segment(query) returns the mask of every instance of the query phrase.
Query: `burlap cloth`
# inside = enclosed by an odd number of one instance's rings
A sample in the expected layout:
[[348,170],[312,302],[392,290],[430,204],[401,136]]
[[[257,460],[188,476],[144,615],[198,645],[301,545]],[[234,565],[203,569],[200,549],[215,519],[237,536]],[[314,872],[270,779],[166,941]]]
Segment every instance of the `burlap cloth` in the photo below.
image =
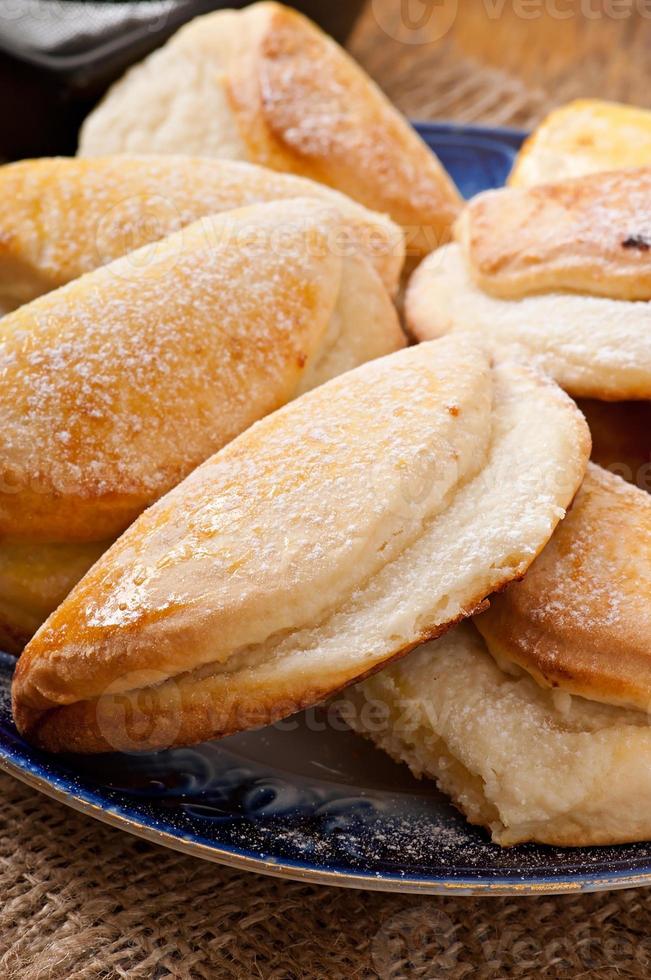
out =
[[[236,872],[158,848],[83,817],[0,774],[3,804],[0,813],[0,980],[56,980],[90,978],[263,978],[267,980],[362,978],[437,980],[441,977],[648,978],[651,974],[651,890],[554,898],[484,899],[399,896],[305,885]],[[651,101],[648,72],[644,72],[651,22],[536,23],[533,44],[531,22],[509,15],[513,5],[502,5],[503,15],[486,23],[479,14],[501,6],[475,3],[460,7],[451,31],[431,44],[402,43],[391,0],[374,0],[352,42],[353,50],[405,112],[421,118],[442,118],[530,126],[553,104],[578,94],[609,95],[643,103]],[[543,31],[558,30],[550,42]]]
[[437,980],[441,977],[605,977],[638,978],[651,976],[651,891],[633,890],[613,894],[550,898],[484,899],[399,896],[305,885],[236,872],[150,845],[84,817],[1,775],[0,790],[3,795],[0,878],[0,977],[36,980],[103,978],[264,978],[268,980],[363,978]]

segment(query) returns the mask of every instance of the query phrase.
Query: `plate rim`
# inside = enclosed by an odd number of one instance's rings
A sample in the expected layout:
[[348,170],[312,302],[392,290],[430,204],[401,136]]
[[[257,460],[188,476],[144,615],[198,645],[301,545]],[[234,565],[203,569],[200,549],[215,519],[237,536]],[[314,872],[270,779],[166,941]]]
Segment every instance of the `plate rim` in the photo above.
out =
[[460,876],[453,879],[432,875],[422,878],[378,871],[376,873],[330,870],[306,862],[282,860],[250,854],[240,850],[205,844],[179,834],[174,834],[135,820],[121,813],[119,807],[108,809],[93,802],[82,793],[74,793],[15,763],[9,757],[5,746],[0,744],[0,769],[31,788],[79,813],[133,836],[186,855],[239,870],[297,882],[383,892],[438,895],[514,897],[573,894],[651,886],[651,871],[631,873],[630,869],[618,869],[590,877],[582,873],[529,878],[519,882],[515,876],[485,878]]
[[[0,770],[48,797],[100,822],[133,836],[184,854],[242,871],[253,872],[281,879],[340,887],[385,892],[401,892],[415,894],[473,896],[532,896],[581,893],[651,886],[651,863],[646,866],[647,870],[615,869],[592,875],[580,872],[548,876],[532,876],[518,880],[517,874],[487,876],[480,869],[472,876],[443,877],[435,874],[416,876],[384,871],[371,872],[328,869],[306,861],[281,859],[255,854],[242,849],[203,843],[179,832],[175,834],[125,814],[119,804],[109,807],[93,802],[91,791],[75,792],[66,787],[67,777],[55,774],[49,778],[38,774],[27,761],[22,766],[16,759],[16,750],[9,744],[0,742]],[[421,136],[440,137],[453,136],[459,139],[480,139],[503,150],[517,151],[529,133],[512,127],[486,126],[453,122],[412,120],[412,125]]]

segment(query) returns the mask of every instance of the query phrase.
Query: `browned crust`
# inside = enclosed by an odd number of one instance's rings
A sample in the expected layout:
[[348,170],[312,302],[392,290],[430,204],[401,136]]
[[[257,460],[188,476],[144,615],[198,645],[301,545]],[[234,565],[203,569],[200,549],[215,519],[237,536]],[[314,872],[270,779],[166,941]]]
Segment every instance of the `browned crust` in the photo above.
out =
[[651,168],[644,167],[624,172],[600,173],[525,189],[507,188],[480,194],[469,203],[457,230],[474,277],[483,290],[499,297],[516,298],[538,292],[564,290],[626,300],[647,300],[651,298],[651,239],[645,217],[651,205]]
[[[331,252],[317,253],[327,242],[328,229],[336,227],[336,212],[324,213],[320,201],[267,202],[216,217],[214,229],[248,227],[274,213],[294,221],[292,255],[305,255],[292,263],[270,249],[255,256],[261,281],[269,281],[269,296],[248,292],[251,256],[227,237],[214,248],[204,222],[196,222],[160,243],[161,269],[133,277],[133,254],[96,270],[11,313],[2,320],[6,365],[0,397],[0,456],[0,534],[39,541],[96,541],[114,537],[125,529],[143,509],[183,479],[196,466],[262,416],[275,410],[295,395],[307,357],[318,351],[337,298],[342,261]],[[313,255],[303,245],[307,232],[316,246]],[[308,225],[296,227],[297,215]]]
[[[324,698],[452,626],[454,621],[430,627],[380,658],[357,648],[356,664],[324,668],[314,659],[301,669],[298,651],[287,657],[259,659],[253,667],[234,660],[229,671],[228,659],[217,674],[187,658],[185,672],[181,672],[179,651],[196,649],[199,635],[209,638],[208,656],[213,648],[213,625],[207,630],[193,601],[181,596],[175,605],[150,605],[140,609],[137,618],[116,624],[106,621],[97,629],[84,618],[83,609],[115,593],[113,574],[133,564],[133,548],[138,551],[138,532],[132,531],[114,546],[116,550],[90,572],[80,589],[58,610],[25,655],[16,672],[13,691],[17,723],[24,732],[51,750],[99,751],[122,746],[134,750],[193,742],[268,723]],[[147,513],[148,533],[168,527],[194,499],[205,499],[205,473],[200,472]],[[576,457],[567,461],[573,476],[557,505],[566,507],[583,473],[590,447],[586,423],[572,402],[555,389],[565,411],[571,416],[576,434]],[[494,580],[483,585],[481,593],[464,599],[462,617],[473,614],[484,601],[487,591],[496,591],[524,573],[536,554],[528,553],[506,568],[493,569]],[[146,715],[157,727],[132,745],[124,734],[125,709],[134,718],[141,698],[149,699]],[[265,441],[266,422],[246,437],[248,459],[255,450],[255,440]],[[553,383],[536,374],[536,383],[545,387]],[[165,663],[167,675],[155,671]],[[126,693],[117,693],[116,679]],[[78,657],[83,657],[84,665],[80,671]],[[148,560],[141,549],[139,559]],[[538,552],[547,542],[539,541]]]
[[530,186],[565,177],[616,169],[621,170],[647,164],[651,158],[651,113],[646,109],[611,101],[595,99],[576,99],[552,110],[523,144],[507,182],[510,186]]
[[255,39],[253,50],[242,51],[228,81],[227,92],[242,137],[253,160],[276,169],[303,174],[344,192],[374,210],[386,212],[397,222],[410,229],[408,251],[423,255],[449,239],[452,223],[460,209],[462,199],[438,160],[360,68],[339,47],[303,16],[278,4],[269,4],[265,26]]
[[515,662],[526,670],[543,686],[554,687],[597,701],[648,711],[651,705],[651,496],[592,464],[568,517],[558,527],[550,543],[521,583],[512,585],[475,622],[495,659]]
[[[12,703],[14,718],[19,731],[32,742],[47,751],[93,753],[112,751],[149,751],[200,742],[271,724],[330,697],[349,685],[363,680],[404,656],[421,644],[437,638],[466,618],[484,613],[489,607],[489,598],[481,594],[466,604],[466,612],[450,621],[424,630],[411,642],[394,651],[368,669],[333,678],[326,683],[306,689],[298,679],[298,687],[264,685],[260,696],[261,685],[251,677],[245,678],[243,686],[233,685],[235,692],[225,683],[217,683],[218,691],[212,691],[208,680],[187,674],[167,679],[163,683],[120,694],[78,701],[65,706],[54,706],[43,697],[39,704],[31,691],[27,699],[21,676],[29,671],[29,659],[23,658],[18,664],[12,689]],[[523,579],[527,570],[520,567],[496,585],[491,597],[503,592],[510,584]],[[191,690],[179,693],[175,686],[180,679]],[[129,725],[140,731],[136,739],[124,729]],[[531,561],[535,560],[545,546],[544,541]]]
[[29,541],[13,540],[1,540],[0,545],[0,648],[12,653],[19,654],[43,622],[65,598],[84,575],[110,545],[110,541],[89,543],[80,545],[55,543],[39,545]]
[[[12,703],[14,719],[20,732],[32,742],[47,751],[93,753],[112,751],[149,751],[224,737],[246,730],[263,727],[322,701],[353,683],[357,683],[405,656],[416,647],[439,637],[464,619],[484,612],[489,606],[489,599],[483,595],[474,598],[466,604],[466,611],[448,622],[424,630],[411,642],[399,648],[368,669],[331,679],[326,683],[305,690],[299,678],[297,687],[264,685],[264,694],[260,697],[260,686],[251,678],[248,692],[246,677],[242,686],[235,685],[235,693],[218,678],[216,692],[211,690],[211,679],[184,674],[167,679],[161,684],[142,688],[122,694],[84,700],[61,706],[53,706],[44,699],[38,705],[32,696],[26,699],[21,677],[29,672],[29,660],[25,657],[18,664],[12,689]],[[521,580],[527,570],[518,570],[498,583],[492,595],[502,592],[511,582]],[[130,724],[144,732],[135,739],[124,729]],[[175,690],[179,679],[188,690]]]
[[[169,679],[158,686],[145,687],[120,695],[113,695],[56,707],[38,708],[25,702],[14,687],[12,700],[14,719],[20,732],[34,744],[50,752],[97,753],[111,751],[150,751],[225,737],[249,729],[264,727],[325,700],[351,684],[363,680],[403,657],[421,644],[438,638],[465,618],[482,612],[488,605],[486,597],[469,603],[468,612],[450,621],[424,630],[411,642],[394,651],[381,661],[359,673],[349,674],[311,688],[286,686],[281,689],[266,688],[261,698],[254,683],[250,692],[229,694],[228,684],[219,684],[221,699],[217,704],[212,702],[210,678],[193,678],[189,675]],[[178,679],[191,688],[175,696],[174,687]],[[135,737],[126,730],[130,725],[141,732]],[[504,582],[498,589],[504,589],[509,582]]]
[[[43,490],[34,491],[28,486],[19,487],[16,492],[0,503],[0,535],[19,536],[38,544],[61,539],[67,542],[91,543],[112,538],[123,531],[145,509],[149,506],[167,489],[177,483],[186,475],[188,467],[165,474],[165,482],[158,492],[146,491],[140,486],[132,486],[131,492],[104,492],[84,474],[84,484],[59,490],[47,488],[48,479],[40,474],[34,477],[33,483],[38,485],[41,478]],[[203,458],[196,458],[195,465],[201,462]]]
[[322,201],[324,206],[338,207],[350,222],[351,240],[369,258],[392,294],[397,290],[401,263],[402,238],[397,226],[321,185],[286,173],[272,173],[247,163],[222,159],[160,154],[78,158],[45,158],[19,161],[0,167],[0,310],[2,314],[125,254],[168,235],[202,217],[266,201],[309,196]]

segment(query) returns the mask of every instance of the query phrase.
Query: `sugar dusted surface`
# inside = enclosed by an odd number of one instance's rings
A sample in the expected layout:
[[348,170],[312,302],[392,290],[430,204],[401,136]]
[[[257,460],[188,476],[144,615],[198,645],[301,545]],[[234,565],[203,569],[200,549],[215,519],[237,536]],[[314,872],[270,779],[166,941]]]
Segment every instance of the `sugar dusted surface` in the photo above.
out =
[[456,330],[475,331],[503,352],[510,350],[532,361],[573,395],[611,400],[651,398],[651,308],[649,304],[556,292],[513,300],[498,299],[485,293],[473,283],[459,245],[454,244],[441,248],[422,263],[410,282],[406,303],[407,320],[411,330],[422,341]]
[[[422,345],[367,365],[320,388],[253,427],[147,513],[124,535],[40,632],[23,657],[17,685],[20,699],[71,705],[45,717],[60,746],[71,731],[84,732],[98,723],[92,699],[108,688],[131,701],[146,684],[156,704],[157,736],[182,743],[250,726],[314,702],[472,612],[485,596],[523,573],[550,536],[581,480],[590,447],[583,418],[557,387],[520,364],[506,363],[493,367],[468,338],[457,336],[436,344]],[[103,723],[111,725],[113,693],[101,699]],[[411,480],[417,462],[422,481]]]
[[382,215],[376,214],[318,183],[285,174],[273,173],[248,163],[188,156],[141,155],[78,159],[59,158],[24,161],[0,167],[0,301],[11,302],[20,278],[24,302],[144,245],[160,239],[205,216],[266,201],[311,197],[323,202],[323,208],[336,207],[346,218],[351,246],[370,258],[392,293],[397,287],[403,252],[401,231]]
[[[420,536],[424,523],[446,509],[460,486],[479,471],[489,449],[491,434],[492,377],[487,356],[479,348],[452,342],[412,349],[365,366],[363,372],[338,378],[249,429],[200,468],[148,513],[113,547],[109,578],[85,610],[89,626],[102,632],[145,623],[167,611],[199,606],[201,618],[218,617],[206,655],[210,661],[227,661],[236,649],[260,642],[306,621],[317,620],[356,590]],[[172,650],[176,669],[192,651]],[[378,397],[393,410],[377,413]],[[160,669],[166,668],[160,652],[155,655]],[[414,471],[421,474],[419,484],[413,485]]]
[[[262,110],[267,124],[285,152],[290,151],[295,162],[307,168],[315,167],[314,175],[370,206],[389,211],[394,218],[404,224],[417,224],[440,231],[448,226],[455,215],[460,202],[454,186],[437,159],[356,64],[329,39],[289,12],[279,7],[270,19],[269,27],[261,43],[259,73]],[[316,64],[321,65],[317,76],[314,70]]]
[[645,167],[622,172],[603,173],[526,189],[505,188],[480,194],[470,202],[457,226],[457,233],[473,280],[490,295],[513,299],[532,294],[564,291],[624,300],[649,300],[651,294],[651,168]]
[[[327,231],[340,219],[311,200],[301,199],[239,210],[197,223],[158,244],[127,256],[21,308],[0,321],[0,360],[2,371],[0,450],[6,467],[15,467],[21,488],[39,486],[35,506],[47,499],[53,512],[41,519],[57,533],[57,508],[75,496],[82,508],[102,497],[126,501],[132,517],[250,423],[292,398],[308,360],[316,354],[337,300],[342,260],[327,248]],[[21,494],[2,501],[0,522],[15,535],[22,531]],[[101,528],[102,537],[121,530],[130,515],[118,514],[116,527]],[[283,230],[281,247],[267,248],[270,233]]]
[[450,226],[461,204],[460,195],[437,159],[360,68],[335,44],[299,14],[277,4],[255,4],[242,11],[219,11],[199,18],[182,28],[166,45],[130,70],[110,91],[83,124],[79,151],[84,155],[131,152],[187,153],[260,163],[277,170],[301,174],[338,189],[417,232],[417,248],[422,254],[449,238]]
[[544,683],[596,700],[648,710],[651,704],[651,495],[592,464],[568,516],[523,582],[512,585],[503,596],[495,598],[488,612],[476,620],[493,653],[505,661],[515,661]]

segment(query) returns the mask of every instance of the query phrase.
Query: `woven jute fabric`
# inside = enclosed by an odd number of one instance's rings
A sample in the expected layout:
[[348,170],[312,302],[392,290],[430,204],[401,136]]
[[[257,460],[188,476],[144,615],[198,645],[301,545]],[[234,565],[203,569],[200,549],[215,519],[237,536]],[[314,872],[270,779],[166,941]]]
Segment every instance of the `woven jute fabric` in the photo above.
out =
[[[89,978],[182,978],[262,978],[268,980],[339,980],[358,978],[389,980],[438,980],[442,978],[648,978],[651,974],[651,889],[598,895],[478,899],[404,896],[311,886],[236,872],[145,843],[70,810],[0,774],[0,980],[85,980]],[[641,21],[563,21],[554,35],[528,31],[530,25],[508,13],[514,5],[502,5],[502,19],[486,22],[486,12],[498,7],[472,2],[458,6],[457,19],[445,36],[429,44],[404,43],[397,11],[405,7],[396,0],[373,0],[352,40],[353,51],[405,113],[418,117],[530,127],[553,105],[576,95],[606,95],[648,104],[649,27]],[[425,3],[418,0],[412,14],[417,15]]]
[[88,978],[131,978],[135,980],[260,978],[275,980],[378,978],[385,980],[438,980],[443,977],[647,978],[651,973],[651,891],[633,890],[611,894],[533,898],[449,898],[391,895],[308,885],[237,872],[148,844],[76,813],[1,774],[2,824],[0,843],[0,977],[15,980],[80,980]]
[[416,118],[434,118],[530,128],[555,106],[575,98],[589,97],[616,100],[651,107],[651,3],[643,0],[433,0],[369,0],[351,40],[352,52],[404,113]]

